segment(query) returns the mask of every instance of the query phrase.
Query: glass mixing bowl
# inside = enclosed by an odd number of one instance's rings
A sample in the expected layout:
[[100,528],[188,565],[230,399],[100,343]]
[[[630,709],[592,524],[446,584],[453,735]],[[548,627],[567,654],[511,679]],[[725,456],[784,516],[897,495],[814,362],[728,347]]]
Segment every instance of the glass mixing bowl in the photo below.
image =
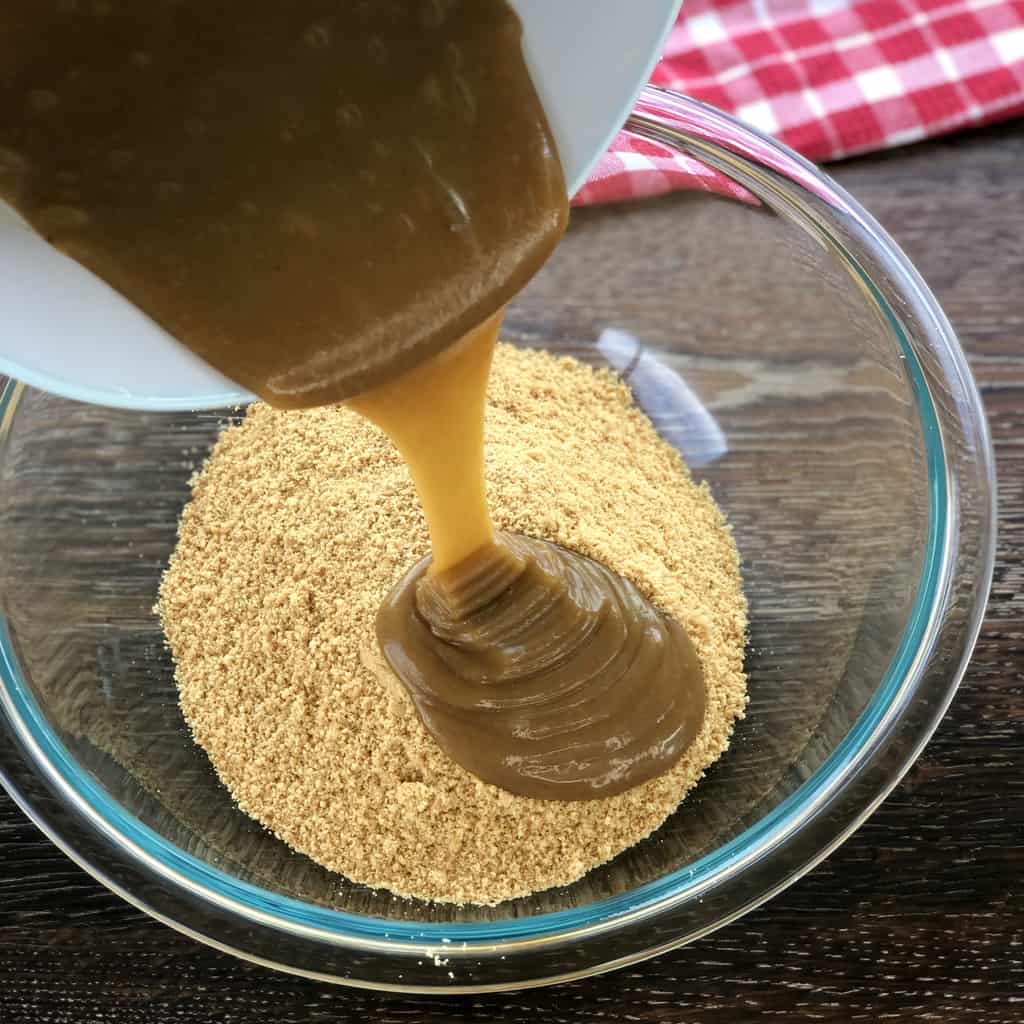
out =
[[618,366],[663,435],[679,446],[728,512],[741,553],[751,613],[748,658],[750,705],[726,755],[658,833],[573,885],[482,910],[408,902],[348,882],[296,854],[236,809],[188,732],[177,707],[171,662],[152,608],[191,475],[231,413],[139,414],[74,404],[11,383],[3,393],[0,429],[0,679],[4,730],[0,763],[10,793],[45,832],[84,868],[132,903],[196,938],[261,963],[327,980],[409,991],[478,991],[545,983],[619,966],[701,936],[761,903],[818,862],[866,818],[917,756],[952,697],[979,628],[992,568],[994,496],[992,455],[979,399],[953,332],[920,279],[896,246],[847,194],[797,156],[724,115],[669,92],[646,91],[627,129],[647,154],[686,154],[711,189],[616,207],[579,210],[557,255],[507,312],[506,339]]

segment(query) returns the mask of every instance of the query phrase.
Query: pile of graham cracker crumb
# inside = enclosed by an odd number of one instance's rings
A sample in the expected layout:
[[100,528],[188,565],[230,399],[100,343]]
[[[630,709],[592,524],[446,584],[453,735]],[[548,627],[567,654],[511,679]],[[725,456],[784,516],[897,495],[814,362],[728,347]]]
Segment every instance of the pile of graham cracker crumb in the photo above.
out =
[[558,542],[610,565],[686,627],[703,661],[707,689],[706,721],[695,743],[670,771],[625,793],[596,801],[545,801],[519,797],[478,780],[440,750],[421,724],[401,686],[379,678],[379,659],[373,658],[375,612],[399,575],[428,550],[427,530],[404,465],[380,431],[343,406],[284,413],[255,403],[241,424],[225,430],[193,485],[193,495],[182,515],[179,540],[161,587],[158,608],[176,665],[181,705],[192,732],[241,808],[295,849],[358,882],[408,896],[444,902],[490,904],[572,881],[652,833],[724,750],[747,697],[742,663],[747,613],[733,538],[707,487],[694,484],[675,450],[661,440],[618,379],[567,358],[498,346],[487,406],[487,476],[497,526]]

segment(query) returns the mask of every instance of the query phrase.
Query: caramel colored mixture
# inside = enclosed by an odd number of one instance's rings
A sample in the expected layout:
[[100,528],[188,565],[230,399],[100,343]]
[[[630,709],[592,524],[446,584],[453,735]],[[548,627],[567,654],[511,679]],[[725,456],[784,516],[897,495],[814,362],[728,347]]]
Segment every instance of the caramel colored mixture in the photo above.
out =
[[505,0],[249,0],[242,4],[201,0],[5,0],[0,6],[0,194],[56,246],[90,268],[214,366],[279,407],[305,407],[338,400],[371,387],[445,349],[509,301],[541,265],[565,229],[567,193],[557,152],[521,52],[521,24]]
[[174,656],[182,708],[196,738],[240,806],[292,846],[354,880],[405,895],[448,902],[490,904],[574,880],[647,836],[663,822],[723,751],[745,703],[743,660],[746,614],[735,544],[706,486],[698,485],[615,378],[568,360],[499,345],[488,395],[485,463],[491,510],[499,530],[540,538],[593,559],[620,575],[686,630],[704,667],[705,716],[694,741],[667,772],[615,796],[575,801],[533,799],[485,782],[439,748],[381,655],[375,633],[377,612],[400,575],[430,552],[430,538],[407,467],[383,433],[344,406],[285,413],[257,403],[240,425],[227,429],[193,484],[193,495],[182,516],[180,538],[161,589],[159,612]]
[[440,571],[452,568],[493,541],[493,528],[487,501],[484,476],[484,408],[496,336],[501,319],[501,311],[483,323],[450,349],[389,383],[350,399],[349,406],[385,430],[409,467],[430,531],[434,568]]
[[592,559],[542,540],[507,534],[441,577],[428,575],[429,558],[413,567],[391,593],[377,616],[377,633],[385,658],[407,688],[425,725],[451,757],[481,778],[517,794],[546,799],[590,799],[622,792],[667,770],[694,740],[704,717],[704,682],[699,658],[683,628],[657,610],[632,583]]

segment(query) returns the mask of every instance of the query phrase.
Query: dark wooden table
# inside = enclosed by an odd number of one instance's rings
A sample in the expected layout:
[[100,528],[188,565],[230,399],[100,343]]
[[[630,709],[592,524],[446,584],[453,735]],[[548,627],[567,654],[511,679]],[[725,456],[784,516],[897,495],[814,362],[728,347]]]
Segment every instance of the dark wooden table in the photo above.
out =
[[984,630],[958,698],[920,761],[868,824],[825,863],[765,907],[701,942],[625,971],[556,988],[478,998],[410,999],[339,989],[255,968],[191,942],[120,902],[58,852],[0,794],[0,1023],[5,1024],[187,1024],[379,1020],[380,1024],[428,1021],[587,1022],[741,1022],[775,1015],[791,1024],[802,1021],[926,1021],[1010,1024],[1024,1017],[1024,588],[1024,121],[835,167],[836,176],[886,225],[924,274],[959,331],[987,403],[999,464],[1001,516],[995,583]]

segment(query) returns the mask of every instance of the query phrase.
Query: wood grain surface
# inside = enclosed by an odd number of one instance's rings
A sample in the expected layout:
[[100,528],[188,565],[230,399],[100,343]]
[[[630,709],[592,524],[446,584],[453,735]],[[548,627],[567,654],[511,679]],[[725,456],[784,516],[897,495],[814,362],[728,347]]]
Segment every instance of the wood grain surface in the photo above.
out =
[[788,1021],[930,1021],[1008,1024],[1024,1019],[1024,771],[1024,224],[1024,121],[836,166],[834,174],[883,222],[920,268],[959,331],[985,399],[997,452],[1000,482],[1000,536],[994,588],[982,636],[958,698],[919,762],[871,820],[829,860],[769,904],[701,942],[628,970],[552,989],[477,998],[402,998],[335,988],[255,968],[190,941],[130,908],[80,871],[30,825],[9,799],[0,795],[0,1022],[7,1024],[302,1022],[378,1020],[382,1024],[443,1021],[572,1022],[736,1022],[775,1018]]

